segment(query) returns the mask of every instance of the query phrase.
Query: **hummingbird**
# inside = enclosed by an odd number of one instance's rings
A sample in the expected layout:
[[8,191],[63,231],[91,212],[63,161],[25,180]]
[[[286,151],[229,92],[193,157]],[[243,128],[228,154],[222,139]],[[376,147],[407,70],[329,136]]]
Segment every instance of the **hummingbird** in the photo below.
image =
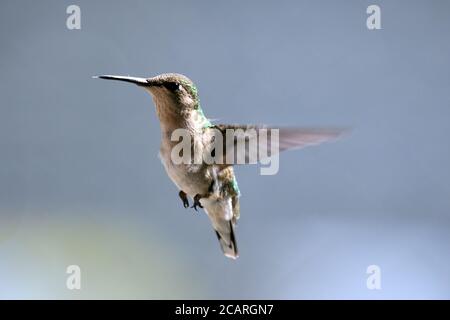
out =
[[[178,142],[170,138],[175,129],[183,129],[190,135],[192,150],[196,150],[194,146],[199,145],[206,148],[200,148],[201,152],[211,152],[211,147],[217,132],[223,133],[223,146],[222,160],[225,154],[238,143],[239,138],[234,137],[227,140],[226,131],[230,129],[237,130],[255,129],[256,134],[246,139],[259,139],[262,126],[258,125],[222,124],[215,124],[206,117],[200,104],[197,87],[189,78],[181,74],[173,73],[167,73],[148,78],[113,75],[107,75],[93,76],[96,78],[126,82],[134,84],[144,89],[151,94],[160,123],[161,135],[161,142],[159,155],[167,174],[179,190],[178,194],[185,209],[190,207],[189,197],[193,203],[191,209],[203,208],[209,218],[218,240],[222,251],[225,256],[232,259],[237,259],[239,255],[235,233],[235,228],[240,215],[240,209],[239,202],[240,192],[234,172],[233,167],[235,163],[231,161],[224,161],[217,163],[207,163],[203,161],[196,163],[173,163],[171,156],[172,150]],[[321,143],[338,137],[343,133],[344,129],[286,128],[277,128],[279,134],[278,151],[296,149]],[[246,148],[244,152],[249,152]]]

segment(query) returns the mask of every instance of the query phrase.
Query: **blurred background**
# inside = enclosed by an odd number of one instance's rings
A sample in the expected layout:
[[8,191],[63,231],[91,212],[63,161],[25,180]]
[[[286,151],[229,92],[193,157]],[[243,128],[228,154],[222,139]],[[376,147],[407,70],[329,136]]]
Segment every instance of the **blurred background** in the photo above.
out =
[[[115,299],[227,299],[333,299],[450,298],[450,148],[448,142],[450,131],[450,41],[450,3],[446,1],[382,1],[236,1],[23,1],[1,0],[0,11],[0,298]],[[159,125],[150,96],[137,86],[90,79],[97,74],[152,76],[167,72],[184,73],[197,84],[205,114],[222,122],[306,126],[352,126],[352,133],[341,141],[282,154],[278,175],[261,177],[257,166],[237,167],[236,172],[242,195],[237,237],[241,256],[236,262],[224,258],[206,215],[185,210],[157,155],[160,141]],[[366,8],[373,3],[381,7],[381,30],[366,29]],[[75,264],[81,266],[81,290],[66,289],[66,267]],[[81,30],[68,30],[66,8],[73,3],[81,7]],[[378,265],[381,269],[381,290],[367,290],[367,266]]]

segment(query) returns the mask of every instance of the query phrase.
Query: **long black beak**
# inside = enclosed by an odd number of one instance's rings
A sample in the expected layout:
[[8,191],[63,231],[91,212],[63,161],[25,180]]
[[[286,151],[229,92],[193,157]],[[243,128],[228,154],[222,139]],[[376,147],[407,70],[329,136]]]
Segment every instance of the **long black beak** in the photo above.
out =
[[93,76],[93,78],[105,79],[110,80],[115,80],[127,82],[135,84],[141,86],[151,86],[152,84],[145,78],[134,77],[126,76],[106,75],[101,75],[99,76]]

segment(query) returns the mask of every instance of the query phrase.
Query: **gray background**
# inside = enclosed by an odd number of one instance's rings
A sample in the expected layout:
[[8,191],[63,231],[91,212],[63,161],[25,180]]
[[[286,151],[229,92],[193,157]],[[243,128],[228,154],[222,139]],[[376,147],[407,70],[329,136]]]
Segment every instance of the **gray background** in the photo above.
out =
[[[450,82],[449,1],[225,1],[0,1],[0,298],[450,298],[450,207],[449,88]],[[166,72],[184,73],[197,83],[205,114],[222,122],[260,123],[309,126],[352,126],[351,135],[337,142],[283,154],[277,176],[261,176],[255,165],[236,169],[241,190],[241,216],[237,232],[241,257],[236,262],[224,258],[206,216],[184,209],[156,154],[159,148],[159,126],[150,96],[136,86],[90,79],[92,75],[104,73],[143,76],[151,76]],[[82,268],[82,291],[67,291],[65,268],[72,263]],[[366,6],[375,3],[382,7],[382,30],[370,31],[366,28]],[[382,267],[382,291],[366,289],[366,267],[373,264]],[[66,29],[66,7],[73,2],[81,7],[82,30]]]

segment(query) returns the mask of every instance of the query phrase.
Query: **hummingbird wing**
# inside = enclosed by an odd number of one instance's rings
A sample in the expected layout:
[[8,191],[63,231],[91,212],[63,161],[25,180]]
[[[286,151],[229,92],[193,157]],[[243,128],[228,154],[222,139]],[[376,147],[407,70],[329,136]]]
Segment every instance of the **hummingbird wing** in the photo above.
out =
[[[316,145],[328,141],[337,139],[348,130],[344,129],[322,128],[295,128],[289,127],[279,128],[254,125],[229,125],[219,124],[212,127],[219,131],[222,139],[223,147],[222,154],[216,152],[216,161],[227,165],[238,164],[245,164],[254,163],[282,151],[288,150],[299,149],[307,146]],[[272,142],[273,129],[276,129],[278,133],[278,146]],[[241,161],[237,161],[240,155]],[[255,146],[258,148],[251,147],[251,145]]]

